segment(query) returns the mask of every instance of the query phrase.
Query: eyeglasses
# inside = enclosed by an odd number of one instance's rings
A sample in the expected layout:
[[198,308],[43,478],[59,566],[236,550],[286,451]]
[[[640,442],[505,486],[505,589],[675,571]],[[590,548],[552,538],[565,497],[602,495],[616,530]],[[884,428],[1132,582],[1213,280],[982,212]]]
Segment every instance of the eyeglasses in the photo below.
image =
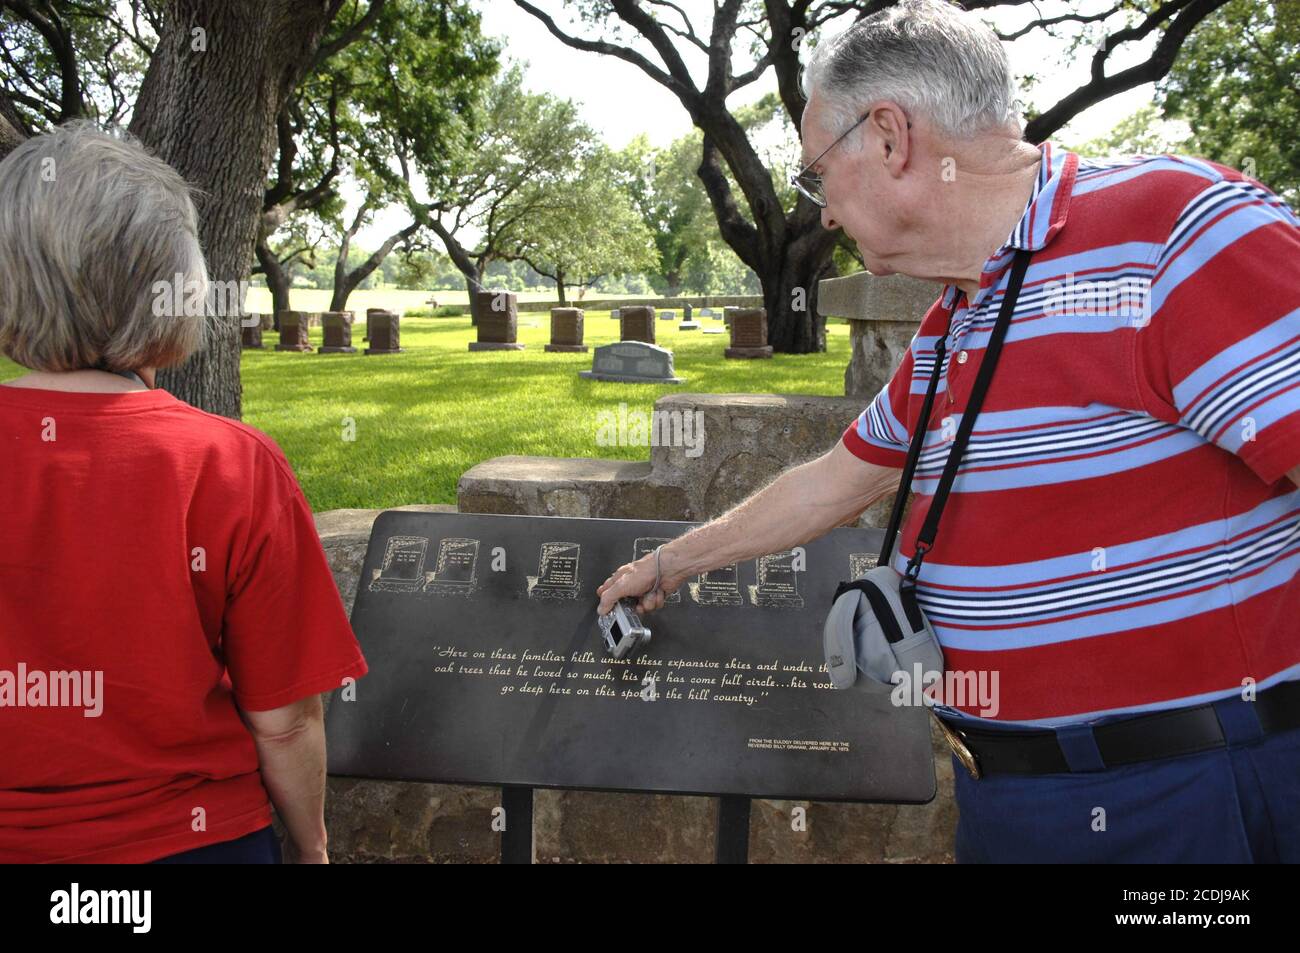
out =
[[[799,173],[790,176],[790,183],[801,194],[820,208],[826,208],[827,202],[823,189],[822,177],[809,171],[837,145],[869,117],[870,112],[861,117]],[[909,120],[907,125],[910,130],[912,125]]]

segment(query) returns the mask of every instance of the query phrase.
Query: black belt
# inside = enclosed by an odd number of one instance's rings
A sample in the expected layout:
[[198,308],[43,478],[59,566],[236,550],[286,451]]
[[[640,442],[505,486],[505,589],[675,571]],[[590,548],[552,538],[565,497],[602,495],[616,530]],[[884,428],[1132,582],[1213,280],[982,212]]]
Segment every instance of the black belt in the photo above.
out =
[[[1227,739],[1212,703],[1140,715],[1090,728],[1104,768],[1195,753],[1225,747]],[[940,728],[955,753],[975,779],[988,774],[1022,774],[1067,773],[1072,771],[1055,729],[1001,730],[968,726],[964,721],[938,718]],[[1264,735],[1300,728],[1300,681],[1288,681],[1259,692],[1252,704]]]

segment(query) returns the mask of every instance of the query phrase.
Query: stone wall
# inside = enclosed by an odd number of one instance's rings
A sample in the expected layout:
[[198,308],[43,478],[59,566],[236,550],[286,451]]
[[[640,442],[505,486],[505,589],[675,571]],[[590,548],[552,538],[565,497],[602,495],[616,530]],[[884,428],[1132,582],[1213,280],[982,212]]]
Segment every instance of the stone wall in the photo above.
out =
[[[647,447],[648,462],[632,462],[601,459],[506,456],[485,461],[468,470],[459,481],[458,501],[461,511],[531,515],[705,521],[720,515],[789,469],[828,451],[863,409],[862,399],[758,394],[672,394],[657,399],[651,411],[670,423],[689,414],[704,437],[699,443]],[[884,500],[868,509],[856,525],[884,527],[892,500]]]

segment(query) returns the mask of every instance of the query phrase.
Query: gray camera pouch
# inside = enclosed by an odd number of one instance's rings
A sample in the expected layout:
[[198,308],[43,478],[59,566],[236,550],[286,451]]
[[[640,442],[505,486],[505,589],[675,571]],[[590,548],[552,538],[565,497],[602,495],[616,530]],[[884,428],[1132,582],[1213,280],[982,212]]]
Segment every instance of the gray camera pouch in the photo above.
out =
[[[915,601],[914,587],[902,588],[903,577],[890,566],[878,566],[854,581],[842,583],[838,589],[824,627],[824,646],[828,673],[835,688],[857,687],[870,693],[888,693],[896,683],[895,673],[904,672],[911,676],[920,662],[922,675],[943,672],[944,664],[942,650],[932,627]],[[859,671],[866,677],[858,679]]]

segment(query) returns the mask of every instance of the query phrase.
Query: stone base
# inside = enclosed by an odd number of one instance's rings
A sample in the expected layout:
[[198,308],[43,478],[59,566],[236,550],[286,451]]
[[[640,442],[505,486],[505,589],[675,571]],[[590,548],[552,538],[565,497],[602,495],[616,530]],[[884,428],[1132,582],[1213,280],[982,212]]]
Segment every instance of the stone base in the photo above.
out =
[[485,342],[474,341],[469,343],[468,348],[469,351],[501,351],[505,350],[516,351],[525,349],[525,345],[517,343]]
[[544,351],[548,352],[571,353],[585,353],[589,352],[589,346],[583,345],[553,344],[548,343],[544,347]]
[[641,377],[600,373],[592,371],[581,371],[578,375],[582,378],[607,382],[630,383],[665,384],[676,384],[683,383],[686,379],[677,377],[666,378],[654,377]]
[[240,348],[244,350],[257,349],[264,349],[264,346],[261,342],[256,344],[242,344]]
[[406,352],[401,348],[394,348],[390,349],[382,348],[366,348],[363,353],[366,355],[379,354],[397,354]]
[[317,353],[322,354],[353,354],[357,353],[357,349],[351,346],[345,347],[333,347],[323,346],[318,349]]
[[723,334],[727,333],[726,328],[716,327],[707,327],[701,329],[703,334]]
[[280,344],[275,347],[276,351],[311,352],[315,349],[309,345],[286,345]]
[[771,358],[773,355],[773,347],[770,345],[763,347],[730,347],[725,349],[724,354],[725,358],[740,359],[754,359]]
[[700,323],[693,321],[683,321],[678,326],[678,330],[683,331],[696,330],[701,328]]

